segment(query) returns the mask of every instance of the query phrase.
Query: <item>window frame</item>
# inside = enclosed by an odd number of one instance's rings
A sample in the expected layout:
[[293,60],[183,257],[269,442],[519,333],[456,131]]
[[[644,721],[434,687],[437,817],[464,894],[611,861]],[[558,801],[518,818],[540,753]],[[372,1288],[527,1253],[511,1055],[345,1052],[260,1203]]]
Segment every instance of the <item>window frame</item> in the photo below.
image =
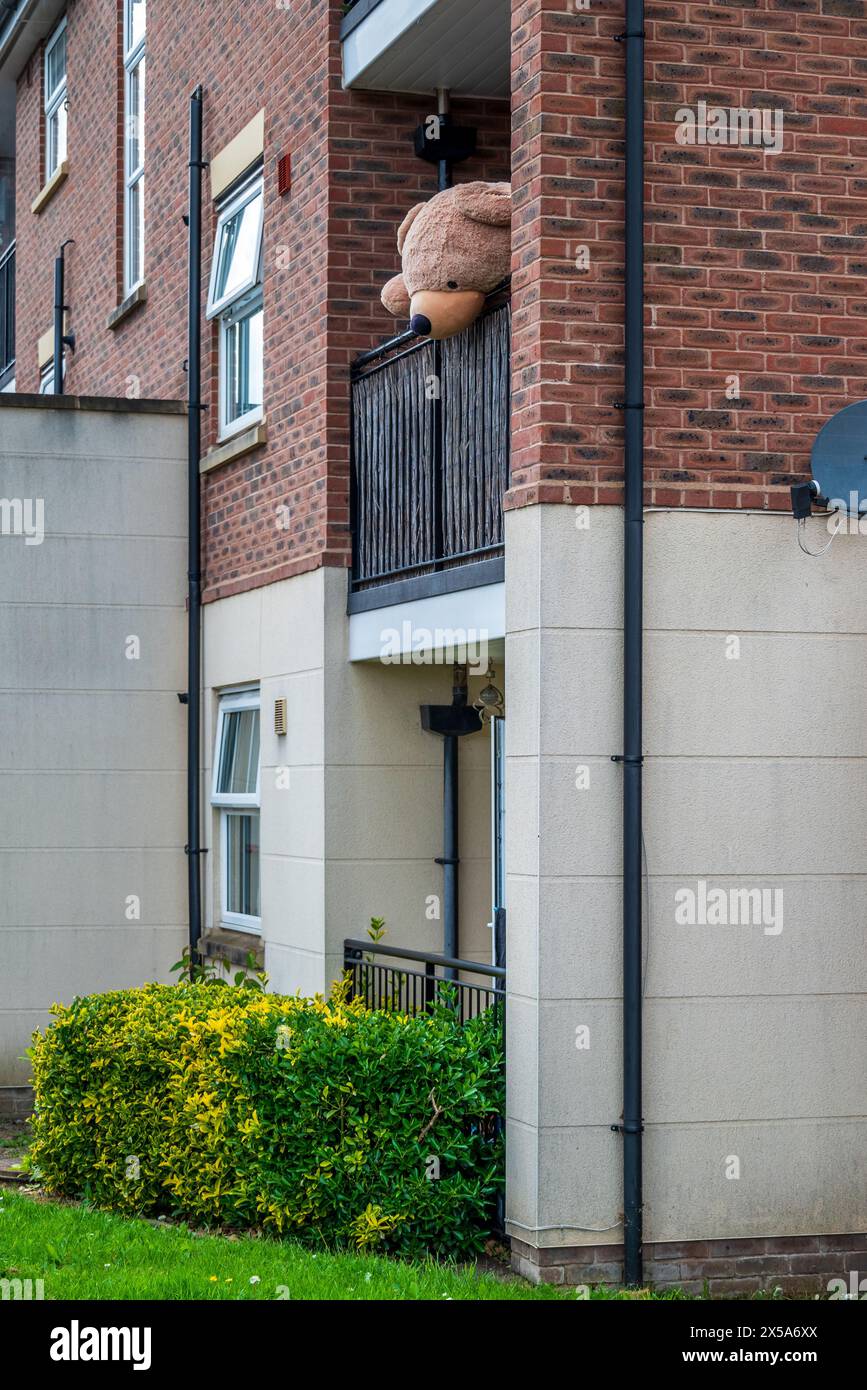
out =
[[[123,152],[124,174],[124,195],[123,294],[124,300],[145,282],[145,228],[144,205],[145,183],[145,108],[147,77],[146,48],[146,21],[141,35],[135,44],[131,45],[134,0],[123,0],[124,96]],[[138,82],[139,111],[136,136],[130,130],[132,84],[134,80]],[[131,163],[131,148],[136,142],[138,146],[138,161],[134,167]],[[138,193],[139,211],[133,228],[133,198]],[[134,275],[133,247],[138,257],[138,276]]]
[[[206,314],[207,320],[218,320],[218,441],[223,443],[264,419],[264,400],[237,417],[230,419],[229,406],[230,392],[228,338],[240,320],[261,312],[264,322],[264,166],[259,160],[251,171],[247,172],[218,206],[218,217],[213,249]],[[217,282],[221,264],[223,240],[229,223],[255,199],[259,201],[259,212],[250,273],[236,288],[217,296]],[[261,369],[264,396],[264,329]]]
[[[261,693],[259,687],[245,687],[237,690],[228,690],[220,693],[217,724],[214,746],[214,764],[212,778],[211,801],[220,818],[220,857],[219,868],[221,925],[258,936],[262,933],[262,918],[230,911],[228,907],[230,862],[228,852],[228,821],[230,815],[249,815],[260,829],[261,739]],[[258,711],[260,744],[257,766],[255,793],[227,793],[218,791],[218,781],[222,759],[223,741],[227,714],[252,709]],[[259,854],[259,892],[261,913],[261,848]]]
[[248,428],[262,419],[264,403],[256,404],[239,416],[229,419],[229,405],[230,383],[228,371],[229,356],[228,349],[228,337],[239,322],[258,313],[264,314],[264,299],[261,283],[242,298],[235,300],[219,317],[219,439],[223,440]]
[[[220,889],[221,925],[256,936],[262,936],[262,915],[254,916],[230,911],[228,907],[230,862],[228,848],[228,829],[230,816],[241,817],[245,816],[254,821],[258,830],[260,826],[260,813],[258,809],[238,807],[225,807],[220,810]],[[260,913],[261,915],[261,850],[259,850],[259,877]]]
[[[260,164],[220,206],[214,242],[206,315],[208,321],[216,318],[255,290],[262,282],[262,256],[264,233],[264,171]],[[223,237],[228,225],[240,211],[256,198],[260,199],[255,252],[249,277],[233,290],[216,297],[217,279],[221,262],[221,254]]]
[[[57,174],[68,155],[68,50],[65,46],[63,78],[49,94],[48,87],[49,63],[50,56],[62,37],[66,46],[67,17],[64,15],[51,34],[45,44],[43,59],[43,105],[45,125],[44,155],[45,159],[45,182],[47,183]],[[58,158],[55,164],[52,163],[52,124],[61,107],[65,108],[66,121],[64,125],[64,146],[62,154],[58,148]]]

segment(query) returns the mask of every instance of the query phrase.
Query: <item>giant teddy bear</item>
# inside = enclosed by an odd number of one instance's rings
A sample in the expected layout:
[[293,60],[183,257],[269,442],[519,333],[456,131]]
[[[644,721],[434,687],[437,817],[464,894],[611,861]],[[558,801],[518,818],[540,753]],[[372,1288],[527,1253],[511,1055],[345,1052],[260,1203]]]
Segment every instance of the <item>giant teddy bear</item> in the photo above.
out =
[[409,317],[413,331],[439,340],[456,334],[471,324],[481,311],[486,297],[510,272],[511,189],[508,183],[470,182],[442,191],[428,202],[414,205],[399,228],[397,242],[402,258],[402,273],[392,278],[382,290],[382,303],[395,317]]

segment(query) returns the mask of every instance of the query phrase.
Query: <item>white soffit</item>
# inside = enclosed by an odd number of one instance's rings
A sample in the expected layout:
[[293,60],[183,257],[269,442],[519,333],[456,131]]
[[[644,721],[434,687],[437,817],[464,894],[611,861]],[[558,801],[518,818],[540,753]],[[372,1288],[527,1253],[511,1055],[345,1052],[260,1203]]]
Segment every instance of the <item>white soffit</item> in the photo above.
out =
[[343,58],[343,86],[375,90],[432,93],[437,87],[448,87],[454,94],[507,98],[510,93],[511,28],[509,0],[379,0],[371,5],[371,0],[360,0],[364,15],[352,28],[353,11],[344,23]]
[[410,661],[400,661],[415,652],[441,653],[467,641],[472,662],[480,657],[484,664],[489,644],[502,643],[505,633],[505,583],[499,583],[454,592],[358,613],[350,615],[349,658],[351,662],[385,660],[386,664],[417,664]]
[[67,0],[19,0],[18,6],[0,7],[0,73],[5,78],[14,82],[20,75],[32,55],[38,47],[53,31],[66,8]]

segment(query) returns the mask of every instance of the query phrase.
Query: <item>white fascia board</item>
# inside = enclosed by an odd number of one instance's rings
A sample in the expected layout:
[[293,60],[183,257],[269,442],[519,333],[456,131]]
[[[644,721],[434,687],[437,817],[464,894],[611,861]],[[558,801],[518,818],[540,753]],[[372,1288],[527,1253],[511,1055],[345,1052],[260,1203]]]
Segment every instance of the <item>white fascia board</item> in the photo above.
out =
[[466,644],[471,665],[487,664],[487,647],[505,637],[505,583],[499,583],[430,597],[349,615],[349,658],[351,662],[380,661],[384,664],[429,664],[422,657],[431,657],[431,664],[458,645]]

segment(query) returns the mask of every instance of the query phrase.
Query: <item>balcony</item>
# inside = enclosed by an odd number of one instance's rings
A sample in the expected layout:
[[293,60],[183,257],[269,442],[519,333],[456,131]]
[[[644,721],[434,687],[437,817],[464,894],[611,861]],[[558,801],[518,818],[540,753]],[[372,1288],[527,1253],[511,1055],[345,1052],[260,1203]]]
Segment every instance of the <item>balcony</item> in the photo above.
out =
[[436,88],[449,88],[454,95],[504,98],[509,96],[510,48],[510,0],[353,0],[341,24],[344,86],[371,90],[432,93]]
[[503,574],[503,499],[509,480],[510,372],[510,304],[501,293],[492,297],[484,315],[465,332],[439,343],[407,333],[360,359],[352,374],[351,520],[353,548],[350,612],[359,612],[409,600],[501,582]]
[[0,390],[8,388],[15,377],[15,243],[13,242],[0,256]]

